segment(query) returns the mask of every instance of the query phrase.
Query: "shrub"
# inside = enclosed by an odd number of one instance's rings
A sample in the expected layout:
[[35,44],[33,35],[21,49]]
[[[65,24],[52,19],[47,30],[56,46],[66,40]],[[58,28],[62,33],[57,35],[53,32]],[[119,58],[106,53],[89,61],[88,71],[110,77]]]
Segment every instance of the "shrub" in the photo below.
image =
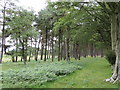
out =
[[111,65],[114,65],[116,60],[116,55],[114,51],[110,50],[106,52],[106,58]]

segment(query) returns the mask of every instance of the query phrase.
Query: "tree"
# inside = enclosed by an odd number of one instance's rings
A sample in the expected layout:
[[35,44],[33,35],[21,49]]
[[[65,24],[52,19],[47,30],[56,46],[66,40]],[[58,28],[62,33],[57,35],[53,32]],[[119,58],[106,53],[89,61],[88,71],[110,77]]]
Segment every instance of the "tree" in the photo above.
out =
[[[26,9],[18,8],[17,11],[14,11],[14,17],[12,16],[9,17],[10,21],[9,20],[8,24],[10,27],[9,33],[10,32],[11,33],[11,37],[14,39],[15,39],[19,40],[19,44],[21,48],[22,46],[22,57],[24,60],[24,64],[26,64],[27,58],[28,44],[28,39],[32,37],[33,39],[36,35],[37,37],[38,32],[36,32],[36,31],[32,25],[33,22],[35,17],[33,13],[33,12],[25,10]],[[16,48],[18,48],[17,46]]]
[[[6,19],[7,14],[6,16],[7,13],[7,10],[11,9],[15,7],[15,2],[14,4],[12,0],[2,0],[0,3],[0,5],[2,9],[1,11],[2,15],[2,43],[1,50],[0,59],[0,63],[2,63],[2,59],[4,50],[5,42],[5,33]],[[1,17],[0,16],[0,18],[1,18]]]
[[[66,24],[71,25],[70,20],[73,22],[77,23],[81,30],[78,31],[79,33],[78,35],[80,36],[80,33],[82,33],[81,38],[79,37],[81,43],[83,39],[83,41],[85,45],[85,49],[89,43],[84,42],[86,40],[90,42],[95,43],[96,46],[97,44],[97,47],[104,47],[104,49],[107,45],[109,47],[106,49],[110,49],[110,46],[112,46],[112,51],[113,49],[116,53],[116,60],[115,69],[113,74],[111,78],[106,80],[114,83],[118,80],[119,64],[119,42],[120,44],[119,35],[119,13],[120,3],[118,2],[98,2],[98,5],[95,1],[95,3],[88,3],[90,4],[82,3],[84,4],[78,3],[72,3],[71,6],[76,6],[77,10],[74,11],[74,14],[71,8],[67,9],[66,8],[65,6],[70,6],[70,4],[68,3],[59,3],[54,5],[59,5],[55,7],[59,7],[61,10],[61,6],[65,11],[65,12],[69,11],[70,15],[68,14],[67,14],[63,17],[59,19],[58,23],[56,23],[55,28],[59,29],[58,30],[64,27],[64,29],[68,25]],[[70,16],[74,15],[75,11],[77,12],[77,17],[71,18],[70,17]],[[111,24],[111,32],[110,31],[110,22]],[[111,38],[110,38],[110,34],[111,34]],[[83,14],[79,13],[82,12]],[[69,39],[66,37],[67,39],[65,40]],[[84,38],[86,37],[87,37],[89,38]],[[66,56],[68,56],[67,53]],[[85,37],[83,38],[84,35]],[[83,46],[82,44],[81,46]],[[69,17],[69,20],[68,18]],[[91,18],[88,18],[89,17]],[[78,23],[79,22],[81,23]],[[72,27],[73,29],[73,26]],[[111,42],[110,40],[111,39]]]
[[45,51],[44,54],[45,54],[44,57],[45,55],[44,60],[45,62],[47,58],[47,54],[49,51],[47,48],[47,47],[51,48],[51,47],[49,47],[49,39],[50,35],[52,39],[51,43],[52,41],[52,62],[54,58],[54,49],[53,51],[54,46],[54,42],[53,37],[54,39],[54,34],[53,30],[52,30],[55,19],[54,21],[54,14],[55,14],[52,8],[51,7],[50,8],[48,4],[48,7],[47,7],[43,10],[42,10],[37,14],[39,14],[37,18],[36,17],[36,22],[37,24],[36,25],[39,30],[41,30],[42,36],[42,41],[41,45],[42,43],[41,48],[41,59],[43,59],[43,51]]
[[120,69],[119,70],[120,63],[119,65],[120,56],[120,52],[119,54],[120,47],[119,49],[120,45],[120,41],[119,36],[120,38],[119,30],[120,32],[120,25],[119,27],[120,21],[119,23],[120,11],[119,10],[120,6],[120,2],[111,2],[113,3],[107,2],[108,3],[102,2],[104,3],[98,3],[102,6],[100,7],[103,7],[104,11],[108,13],[110,15],[111,19],[111,38],[112,42],[111,40],[112,44],[112,50],[115,51],[116,55],[116,61],[113,75],[112,76],[110,79],[106,79],[106,81],[110,81],[111,82],[116,83],[117,80],[118,82],[118,76],[119,78],[118,73]]

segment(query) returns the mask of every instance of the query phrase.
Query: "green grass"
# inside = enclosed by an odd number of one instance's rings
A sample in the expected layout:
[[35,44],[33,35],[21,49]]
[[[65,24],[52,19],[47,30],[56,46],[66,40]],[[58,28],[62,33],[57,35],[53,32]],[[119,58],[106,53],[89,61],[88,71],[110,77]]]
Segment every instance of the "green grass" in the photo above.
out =
[[112,83],[104,82],[105,79],[110,77],[111,75],[112,70],[111,69],[110,64],[103,58],[82,58],[81,63],[83,63],[85,65],[83,69],[81,70],[79,70],[74,73],[72,73],[72,74],[62,78],[60,78],[57,80],[51,83],[47,83],[42,86],[41,88],[118,88],[118,84],[114,84],[114,86]]
[[1,64],[0,67],[2,67],[2,71],[11,70],[9,69],[16,70],[17,70],[28,67],[33,67],[39,62],[33,61],[29,62],[27,62],[27,65],[24,65],[23,62],[13,62],[15,63],[11,62],[3,62],[2,66]]
[[[81,60],[77,62],[81,63],[82,67],[83,67],[82,70],[78,70],[73,73],[68,75],[64,77],[60,77],[56,80],[51,82],[47,82],[42,85],[36,85],[34,84],[28,87],[32,88],[117,88],[118,86],[119,85],[115,84],[114,85],[110,83],[102,81],[104,80],[105,80],[105,79],[110,77],[112,72],[110,65],[104,58],[99,58],[101,57],[93,58],[89,57],[87,58],[81,58]],[[14,63],[10,62],[6,62],[1,65],[0,67],[2,67],[2,70],[5,71],[12,69],[13,70],[19,70],[27,68],[25,67],[30,67],[34,68],[38,62],[32,61],[30,63],[29,61],[27,65],[23,65],[23,62]],[[42,65],[44,62],[41,61],[39,64]],[[51,63],[50,59],[49,61],[45,62],[47,63]]]

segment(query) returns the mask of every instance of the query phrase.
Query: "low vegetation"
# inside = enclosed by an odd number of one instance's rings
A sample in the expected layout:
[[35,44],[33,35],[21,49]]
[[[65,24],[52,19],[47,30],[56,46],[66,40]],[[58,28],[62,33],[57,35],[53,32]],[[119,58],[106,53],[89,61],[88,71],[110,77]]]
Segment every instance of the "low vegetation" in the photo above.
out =
[[106,58],[111,65],[114,65],[116,60],[116,55],[114,51],[110,50],[106,52]]
[[110,76],[110,75],[112,72],[112,70],[110,68],[110,64],[103,58],[95,57],[97,58],[86,57],[88,58],[81,58],[81,60],[75,60],[73,59],[69,62],[64,61],[58,62],[57,61],[57,60],[54,62],[51,62],[50,58],[47,62],[41,61],[39,63],[35,61],[28,62],[28,64],[27,65],[23,65],[22,62],[13,63],[11,62],[7,62],[3,63],[2,70],[3,70],[1,75],[3,78],[3,88],[117,88],[117,84],[112,85],[114,84],[104,82],[103,80]]
[[[72,61],[68,62],[64,61],[60,62],[51,62],[51,64],[48,60],[48,62],[43,62],[39,63],[32,67],[30,66],[25,66],[24,68],[20,69],[12,70],[14,69],[8,69],[7,71],[7,69],[2,72],[1,77],[3,77],[3,86],[4,88],[9,87],[9,88],[16,87],[28,87],[34,84],[34,86],[39,86],[43,84],[45,82],[50,82],[57,79],[58,77],[65,76],[77,70],[80,70],[82,67],[80,61]],[[5,64],[6,66],[8,65],[6,64]],[[34,63],[36,62],[31,62]]]

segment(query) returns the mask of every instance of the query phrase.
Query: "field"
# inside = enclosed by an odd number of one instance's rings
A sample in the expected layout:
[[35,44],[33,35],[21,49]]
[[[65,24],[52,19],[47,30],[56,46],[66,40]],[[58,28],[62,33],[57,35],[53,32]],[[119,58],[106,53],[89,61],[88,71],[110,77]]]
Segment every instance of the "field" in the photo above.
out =
[[112,72],[110,64],[103,58],[98,57],[96,58],[86,57],[88,58],[81,58],[81,60],[77,60],[71,59],[70,63],[65,61],[57,62],[57,59],[55,62],[51,62],[50,58],[47,62],[41,61],[36,62],[36,61],[27,62],[27,65],[23,65],[23,62],[11,63],[13,62],[4,62],[0,67],[2,67],[2,72],[1,76],[3,77],[3,83],[2,87],[5,88],[117,88],[118,86],[117,84],[113,84],[105,82],[104,81],[105,79],[110,77]]

